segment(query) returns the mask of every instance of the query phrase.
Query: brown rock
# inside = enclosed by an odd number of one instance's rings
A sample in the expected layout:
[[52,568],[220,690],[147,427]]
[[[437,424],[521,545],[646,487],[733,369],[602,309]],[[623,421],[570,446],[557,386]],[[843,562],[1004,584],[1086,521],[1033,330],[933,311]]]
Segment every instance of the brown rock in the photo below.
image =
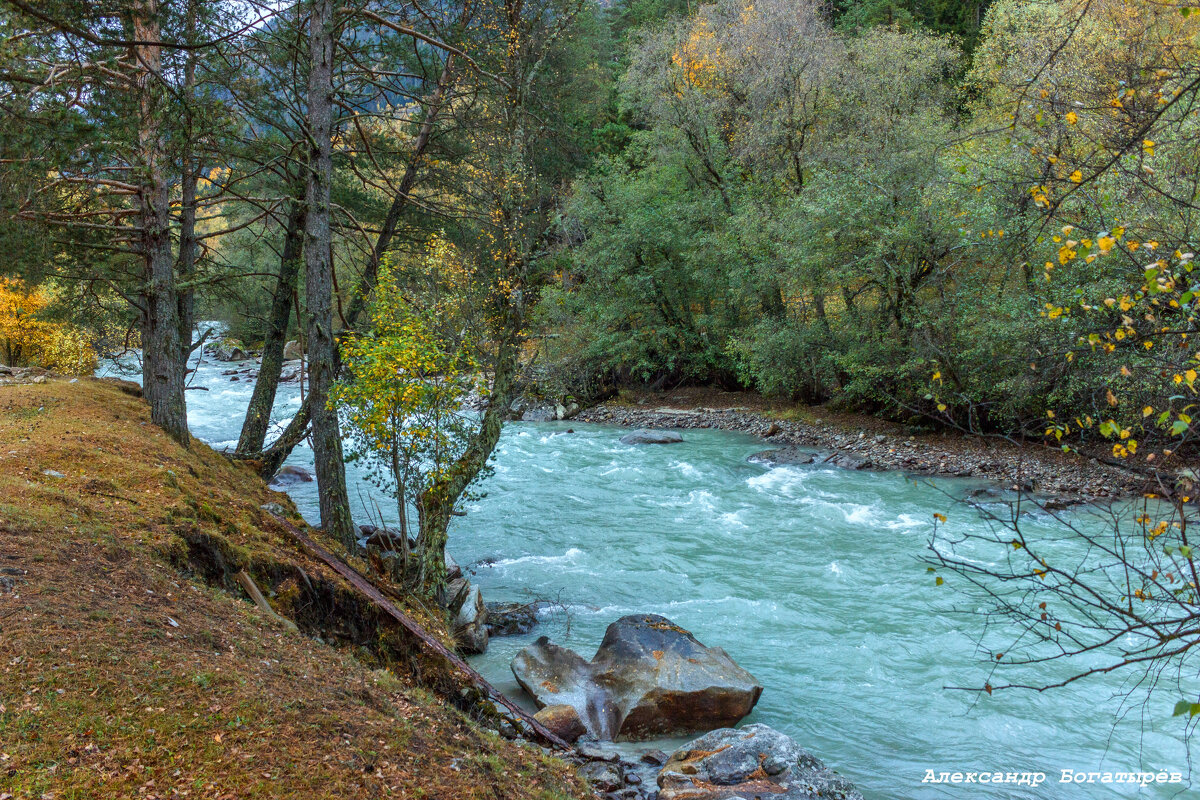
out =
[[566,704],[557,704],[544,707],[534,715],[534,719],[568,743],[572,743],[587,733],[587,729],[574,707]]

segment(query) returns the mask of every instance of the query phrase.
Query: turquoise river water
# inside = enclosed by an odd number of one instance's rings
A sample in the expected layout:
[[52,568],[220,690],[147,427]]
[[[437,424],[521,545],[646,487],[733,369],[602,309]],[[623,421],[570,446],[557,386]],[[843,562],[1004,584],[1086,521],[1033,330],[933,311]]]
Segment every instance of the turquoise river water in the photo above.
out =
[[[936,511],[949,514],[949,531],[985,524],[977,512],[952,501],[977,483],[913,480],[899,473],[854,472],[809,466],[769,468],[746,460],[765,445],[748,436],[712,431],[686,431],[684,444],[638,447],[619,444],[620,429],[574,423],[514,423],[506,427],[484,494],[452,522],[449,549],[490,600],[552,599],[537,630],[526,636],[496,639],[474,665],[501,689],[521,695],[507,664],[519,649],[543,634],[590,657],[608,624],[626,613],[656,612],[693,631],[703,643],[722,646],[766,687],[750,720],[770,724],[790,735],[857,784],[868,800],[1153,798],[1197,796],[1183,786],[1081,786],[1059,783],[1060,771],[1189,771],[1179,721],[1169,716],[1175,697],[1158,697],[1118,715],[1122,677],[1109,676],[1041,694],[1002,692],[990,697],[943,687],[981,685],[987,676],[986,656],[976,648],[981,618],[953,611],[974,606],[950,581],[936,589],[923,561]],[[193,433],[218,449],[234,446],[253,383],[220,375],[233,364],[200,364],[187,397]],[[1040,787],[923,783],[926,772],[1042,771],[1049,777]],[[318,522],[315,484],[298,484],[291,495],[308,520]],[[352,467],[349,474],[356,511],[366,520],[372,489]],[[282,388],[274,416],[285,423],[300,403],[295,386]],[[1025,525],[1026,537],[1053,523],[1033,516]],[[290,462],[312,467],[312,452],[301,446]],[[1053,665],[1041,678],[1068,676],[1069,665]]]

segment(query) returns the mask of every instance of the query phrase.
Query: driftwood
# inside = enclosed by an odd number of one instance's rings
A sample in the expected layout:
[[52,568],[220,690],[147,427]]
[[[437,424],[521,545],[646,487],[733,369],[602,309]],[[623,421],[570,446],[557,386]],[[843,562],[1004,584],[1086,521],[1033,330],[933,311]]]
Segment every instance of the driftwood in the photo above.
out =
[[540,739],[554,748],[565,751],[573,751],[573,747],[552,732],[500,692],[460,657],[427,632],[421,625],[404,613],[363,576],[347,564],[324,549],[311,538],[282,517],[272,514],[290,535],[317,557],[330,566],[358,590],[420,641],[425,647],[443,658],[463,674],[495,703],[503,706],[524,723]]
[[244,570],[240,570],[235,576],[243,588],[253,601],[264,613],[283,624],[290,629],[298,633],[299,629],[295,622],[278,614],[269,604],[250,575]]

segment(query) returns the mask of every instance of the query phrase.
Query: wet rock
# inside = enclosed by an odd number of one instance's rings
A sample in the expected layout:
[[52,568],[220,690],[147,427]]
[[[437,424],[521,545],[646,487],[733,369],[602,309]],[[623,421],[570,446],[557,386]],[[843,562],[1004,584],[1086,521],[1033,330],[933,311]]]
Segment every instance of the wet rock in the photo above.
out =
[[446,574],[447,581],[458,579],[463,577],[463,573],[461,568],[457,562],[447,552],[445,556]]
[[588,780],[593,786],[601,791],[614,791],[623,788],[623,781],[620,769],[616,765],[603,762],[589,762],[580,769],[580,774]]
[[772,800],[810,800],[814,798],[833,800],[864,800],[860,792],[847,780],[831,770],[785,735],[765,725],[753,724],[740,729],[724,729],[713,731],[677,750],[663,767],[658,778],[660,800],[724,800],[735,797],[768,797]]
[[774,466],[809,464],[813,463],[818,459],[813,452],[794,446],[789,446],[777,449],[762,451],[749,456],[748,461],[768,464]]
[[589,740],[579,744],[577,748],[577,752],[580,757],[585,760],[615,763],[620,762],[620,752],[614,749],[612,745],[605,746],[603,743],[593,740]]
[[543,707],[534,715],[534,719],[565,741],[569,743],[574,742],[587,733],[587,729],[573,706],[562,704]]
[[678,443],[683,441],[682,435],[672,431],[640,429],[620,437],[620,443],[633,445],[640,444],[663,444]]
[[488,644],[487,610],[478,587],[471,584],[466,595],[455,614],[453,630],[454,638],[459,645],[459,649],[468,654],[477,654],[485,652]]
[[541,422],[552,421],[558,419],[558,415],[554,406],[547,404],[539,404],[530,406],[522,410],[519,419],[523,421],[536,422]]
[[849,453],[837,453],[825,463],[831,464],[841,469],[852,470],[870,469],[871,465],[869,458]]
[[704,646],[689,632],[658,615],[629,615],[611,624],[590,663],[573,651],[554,644],[544,637],[519,652],[511,666],[518,682],[539,705],[572,704],[594,738],[601,740],[638,740],[662,736],[680,735],[734,724],[752,710],[763,688],[721,648]]
[[315,479],[310,471],[303,467],[295,465],[283,465],[273,478],[270,484],[272,488],[289,486],[300,483],[311,482]]
[[653,749],[641,753],[641,760],[645,763],[657,766],[665,764],[669,757],[664,751],[657,749]]
[[227,362],[247,360],[250,356],[242,343],[235,339],[224,339],[216,343],[208,345],[204,349],[214,360]]
[[290,340],[285,345],[283,351],[283,360],[290,361],[301,359],[303,355],[303,351],[300,343],[296,340]]
[[[405,548],[403,535],[398,531],[392,529],[370,525],[362,525],[358,528],[364,537],[359,543],[367,550],[373,549],[383,552],[403,552]],[[415,542],[410,538],[408,542],[408,549],[410,553],[415,547]]]
[[488,603],[488,620],[489,636],[501,636],[522,635],[530,632],[538,624],[537,611],[546,604],[537,602],[529,603],[498,603]]

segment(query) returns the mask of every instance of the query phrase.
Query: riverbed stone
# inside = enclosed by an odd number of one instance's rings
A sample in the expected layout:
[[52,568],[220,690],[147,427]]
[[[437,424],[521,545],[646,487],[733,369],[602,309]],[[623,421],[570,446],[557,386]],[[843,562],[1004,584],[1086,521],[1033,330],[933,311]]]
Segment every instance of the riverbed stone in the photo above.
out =
[[620,438],[620,443],[633,445],[640,444],[664,444],[679,443],[683,441],[683,437],[678,433],[672,431],[641,429],[627,434]]
[[721,648],[704,646],[689,632],[659,615],[628,615],[611,624],[591,662],[543,637],[517,654],[511,665],[516,679],[540,707],[559,704],[573,705],[586,726],[590,736],[600,740],[640,740],[664,736],[682,735],[734,724],[751,711],[762,692],[762,686]]
[[538,610],[547,604],[536,601],[529,603],[510,603],[498,602],[488,603],[488,621],[489,635],[495,637],[528,634],[538,623]]
[[772,800],[863,800],[862,794],[847,780],[833,771],[787,736],[763,724],[752,724],[740,729],[725,728],[713,731],[676,750],[659,773],[660,800],[728,800],[735,797],[749,798],[768,797]]
[[204,348],[215,360],[228,362],[248,360],[249,355],[244,345],[237,339],[227,338]]
[[285,344],[282,355],[284,361],[290,361],[296,360],[302,358],[303,354],[303,350],[298,340],[290,340]]
[[586,734],[587,729],[574,707],[566,704],[558,704],[544,707],[534,714],[534,719],[560,738],[569,743],[573,743]]
[[748,457],[749,462],[764,463],[774,466],[797,465],[810,464],[816,461],[817,457],[812,451],[793,446],[779,448],[758,452]]

